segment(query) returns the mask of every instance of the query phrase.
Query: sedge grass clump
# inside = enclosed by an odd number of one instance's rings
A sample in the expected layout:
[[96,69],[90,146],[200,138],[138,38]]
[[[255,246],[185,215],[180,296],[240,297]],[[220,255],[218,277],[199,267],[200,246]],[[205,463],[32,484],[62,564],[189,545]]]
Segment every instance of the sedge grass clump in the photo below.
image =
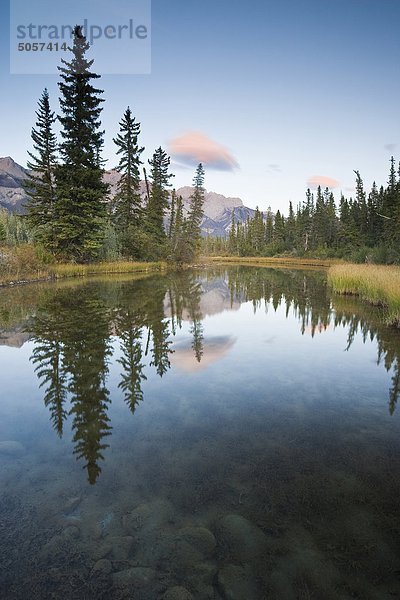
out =
[[374,305],[381,306],[384,308],[384,319],[386,323],[400,327],[400,267],[394,266],[345,264],[331,266],[328,272],[328,280],[334,291],[341,294],[357,295],[362,299]]
[[56,264],[52,266],[51,271],[55,278],[77,277],[98,274],[108,274],[131,273],[147,271],[162,270],[163,266],[164,266],[162,262],[152,263],[146,262],[117,261],[113,262],[106,262],[82,264],[74,263],[66,263]]
[[228,256],[207,256],[203,260],[208,263],[231,263],[240,265],[240,264],[273,266],[274,265],[280,266],[285,265],[291,266],[328,267],[339,262],[339,260],[314,258],[286,257],[287,256],[277,257],[270,257],[256,256],[250,257]]

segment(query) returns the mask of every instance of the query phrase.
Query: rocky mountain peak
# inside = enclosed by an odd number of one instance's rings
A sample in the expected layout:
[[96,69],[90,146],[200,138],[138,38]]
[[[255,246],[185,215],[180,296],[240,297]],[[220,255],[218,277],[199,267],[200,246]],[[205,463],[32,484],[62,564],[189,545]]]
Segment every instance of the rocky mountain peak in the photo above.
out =
[[[211,191],[205,191],[204,216],[202,227],[203,235],[226,237],[230,231],[232,211],[234,213],[236,222],[243,222],[254,215],[254,210],[245,206],[240,198],[230,197]],[[23,206],[27,199],[26,193],[22,186],[22,182],[26,177],[29,171],[17,163],[9,156],[0,158],[0,207],[15,213],[23,212]],[[110,185],[110,197],[115,196],[120,176],[119,172],[115,169],[104,172],[104,181]],[[182,196],[184,213],[187,213],[191,196],[194,190],[192,186],[184,186],[176,190],[176,194]],[[143,180],[140,189],[143,204],[146,200],[146,186]]]

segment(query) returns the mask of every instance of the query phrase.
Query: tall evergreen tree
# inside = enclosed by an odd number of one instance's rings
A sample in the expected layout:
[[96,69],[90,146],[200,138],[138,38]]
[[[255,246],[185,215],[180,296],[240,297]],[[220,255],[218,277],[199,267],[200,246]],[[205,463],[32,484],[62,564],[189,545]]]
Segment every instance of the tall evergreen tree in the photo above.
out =
[[120,131],[116,138],[113,140],[118,148],[117,153],[120,157],[117,170],[121,175],[116,196],[114,200],[114,218],[118,230],[123,232],[133,227],[133,230],[139,226],[142,211],[140,189],[140,166],[142,163],[139,157],[145,148],[138,145],[138,137],[140,133],[140,123],[137,123],[132,114],[130,107],[128,106],[120,122]]
[[56,168],[57,198],[57,210],[56,229],[58,249],[62,254],[77,260],[86,261],[96,257],[101,244],[105,224],[106,212],[105,198],[108,188],[102,180],[103,173],[101,155],[104,133],[101,129],[100,116],[102,109],[102,91],[92,86],[91,80],[101,77],[91,71],[93,60],[87,60],[86,55],[89,46],[77,25],[74,34],[71,61],[61,60],[63,66],[59,67],[62,80],[59,84],[61,93],[60,104],[62,113],[59,117],[62,126],[60,152],[63,163]]
[[190,197],[189,211],[188,211],[186,228],[187,232],[187,242],[189,249],[190,258],[193,259],[199,247],[201,236],[201,228],[200,228],[204,213],[203,208],[205,194],[204,183],[204,179],[205,173],[203,165],[200,163],[197,168],[193,181],[194,190]]
[[48,92],[46,88],[38,102],[38,108],[36,112],[37,120],[31,134],[35,154],[29,151],[30,160],[27,165],[31,172],[24,184],[29,200],[26,206],[26,219],[29,225],[33,229],[35,239],[51,251],[55,246],[55,233],[54,229],[56,214],[56,202],[55,173],[57,150],[57,140],[53,128],[56,119],[55,114],[51,110]]
[[232,254],[236,254],[237,248],[236,228],[235,223],[235,214],[234,209],[232,209],[231,216],[231,224],[229,232],[228,243],[229,252]]
[[152,158],[149,162],[151,169],[150,175],[151,185],[151,189],[146,211],[146,228],[156,244],[162,244],[166,238],[163,221],[165,213],[169,203],[168,198],[169,194],[168,189],[170,185],[169,180],[173,175],[169,173],[170,158],[160,146],[154,153]]
[[288,217],[286,221],[286,227],[285,236],[286,246],[288,250],[292,250],[295,246],[296,238],[296,221],[292,203],[290,200],[289,205],[289,212]]
[[285,222],[284,218],[279,210],[277,210],[275,217],[274,225],[273,240],[277,252],[281,252],[284,248],[285,230]]
[[174,262],[180,264],[187,262],[187,253],[185,229],[185,220],[183,216],[183,201],[182,196],[178,196],[176,203],[176,207],[174,223],[171,239],[171,257]]
[[176,195],[176,191],[174,188],[171,195],[170,214],[169,224],[168,231],[168,236],[171,241],[173,234],[173,232],[175,227],[176,215],[176,201],[177,203]]

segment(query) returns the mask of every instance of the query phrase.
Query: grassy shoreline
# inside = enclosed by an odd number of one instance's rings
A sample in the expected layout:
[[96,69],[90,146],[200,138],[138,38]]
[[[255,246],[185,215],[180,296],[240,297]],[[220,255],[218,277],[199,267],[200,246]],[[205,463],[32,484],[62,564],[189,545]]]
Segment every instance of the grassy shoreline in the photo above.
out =
[[348,264],[333,265],[328,272],[328,281],[334,292],[345,295],[354,295],[373,305],[382,307],[383,311],[383,319],[386,324],[400,327],[400,267],[396,266],[375,265],[363,264],[364,265],[347,263]]
[[[247,265],[307,268],[323,268],[328,270],[328,281],[333,291],[339,294],[357,296],[371,304],[382,307],[383,311],[383,320],[388,324],[400,327],[400,267],[396,266],[354,264],[336,260],[288,257],[252,257],[209,256],[201,257],[193,267],[203,267],[209,265]],[[32,247],[26,246],[8,254],[10,262],[0,270],[0,287],[12,286],[20,284],[76,278],[98,275],[127,274],[161,272],[168,270],[167,262],[153,262],[115,261],[84,264],[66,263],[57,263],[45,264],[36,254]]]
[[[5,248],[0,248],[0,259],[6,256],[6,264],[0,265],[0,287],[39,282],[52,281],[68,278],[76,278],[97,275],[142,273],[164,271],[170,267],[163,261],[154,262],[114,261],[84,264],[70,263],[48,263],[39,255],[35,247],[27,244],[13,249]],[[337,261],[321,259],[286,257],[281,258],[271,257],[240,257],[209,256],[200,258],[195,264],[189,266],[193,268],[201,268],[208,265],[219,264],[271,266],[287,267],[328,268]]]
[[62,279],[84,277],[95,275],[126,274],[142,273],[162,271],[166,270],[167,266],[165,262],[144,262],[116,261],[114,262],[104,262],[87,264],[59,263],[61,264],[42,265],[37,269],[23,267],[11,270],[6,273],[0,273],[0,287],[5,287],[20,284],[32,283],[46,281],[54,281]]
[[285,266],[324,267],[328,268],[332,265],[343,262],[338,259],[325,259],[311,258],[289,257],[255,257],[221,256],[209,256],[204,258],[205,263],[232,264],[243,264],[264,266],[270,266],[274,265],[281,266]]

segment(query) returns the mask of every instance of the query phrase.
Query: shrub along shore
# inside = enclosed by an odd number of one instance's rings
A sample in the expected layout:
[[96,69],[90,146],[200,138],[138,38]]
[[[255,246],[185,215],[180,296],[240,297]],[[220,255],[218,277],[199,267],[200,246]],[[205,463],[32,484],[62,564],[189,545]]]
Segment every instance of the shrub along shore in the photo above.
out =
[[161,271],[167,268],[166,262],[154,262],[114,261],[82,264],[74,263],[62,263],[50,262],[47,254],[42,255],[40,251],[32,245],[27,244],[11,248],[0,248],[0,286],[40,281],[61,279],[71,277],[81,277],[98,274],[117,274]]
[[394,325],[400,328],[400,267],[396,266],[374,265],[367,264],[363,265],[346,263],[348,264],[343,264],[333,265],[328,272],[328,280],[333,290],[338,293],[358,296],[371,304],[382,307],[382,319],[389,325]]

